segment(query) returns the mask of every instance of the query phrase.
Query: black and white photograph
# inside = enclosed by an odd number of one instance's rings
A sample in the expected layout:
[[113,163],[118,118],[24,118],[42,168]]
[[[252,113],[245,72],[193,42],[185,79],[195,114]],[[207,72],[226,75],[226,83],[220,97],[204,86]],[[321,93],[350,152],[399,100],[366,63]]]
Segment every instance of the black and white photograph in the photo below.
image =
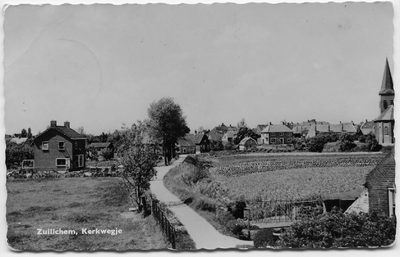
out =
[[278,254],[296,253],[329,254],[393,254],[396,247],[396,222],[395,85],[400,82],[398,70],[400,41],[395,33],[399,28],[399,4],[394,1],[323,1],[201,2],[165,1],[159,2],[59,2],[2,2],[3,22],[2,131],[5,137],[1,156],[3,179],[4,210],[3,241],[7,252],[111,251],[115,252],[138,251],[184,252],[188,254],[203,252]]

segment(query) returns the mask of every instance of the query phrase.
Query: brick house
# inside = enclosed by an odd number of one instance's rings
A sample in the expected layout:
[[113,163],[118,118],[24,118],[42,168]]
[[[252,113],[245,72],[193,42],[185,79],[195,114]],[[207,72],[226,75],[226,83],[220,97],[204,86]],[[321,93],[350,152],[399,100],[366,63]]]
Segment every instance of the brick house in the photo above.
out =
[[34,155],[34,169],[37,171],[55,171],[76,170],[85,168],[86,160],[86,138],[74,130],[70,128],[70,123],[65,121],[64,126],[58,126],[56,121],[50,121],[50,127],[36,137],[32,143]]
[[291,144],[292,142],[293,137],[293,133],[291,129],[285,125],[279,124],[272,124],[270,123],[261,133],[261,140],[262,144],[269,144],[267,145],[276,144]]
[[196,153],[209,152],[211,149],[210,142],[207,135],[204,133],[198,133],[194,135],[192,134],[188,134],[186,137],[190,139],[196,146]]
[[395,158],[394,147],[388,155],[385,158],[381,160],[375,168],[371,171],[370,171],[366,177],[366,181],[365,186],[368,190],[368,204],[369,212],[374,211],[381,213],[382,212],[389,216],[395,215],[395,196],[396,192],[395,179]]

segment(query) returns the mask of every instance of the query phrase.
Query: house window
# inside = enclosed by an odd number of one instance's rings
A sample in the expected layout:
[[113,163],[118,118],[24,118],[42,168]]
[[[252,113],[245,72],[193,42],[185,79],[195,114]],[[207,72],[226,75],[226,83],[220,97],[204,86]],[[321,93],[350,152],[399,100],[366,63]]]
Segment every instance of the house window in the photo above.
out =
[[284,142],[284,138],[280,138],[279,141],[280,144],[283,144]]
[[284,136],[284,133],[282,132],[279,133],[280,136]]
[[43,141],[42,144],[42,150],[49,150],[49,145],[48,141]]
[[186,153],[186,148],[183,148],[183,153]]
[[271,136],[275,136],[275,133],[271,133]]
[[270,139],[271,143],[275,143],[276,142],[275,138],[271,138],[271,141]]
[[289,137],[287,140],[288,143],[291,143],[292,141],[291,137],[290,139]]
[[389,135],[388,126],[385,126],[384,131],[385,135]]
[[65,150],[65,142],[61,141],[59,142],[58,143],[58,150]]
[[57,158],[56,161],[56,166],[59,167],[66,167],[67,165],[67,159],[65,158]]
[[389,211],[389,217],[395,216],[395,188],[388,188]]

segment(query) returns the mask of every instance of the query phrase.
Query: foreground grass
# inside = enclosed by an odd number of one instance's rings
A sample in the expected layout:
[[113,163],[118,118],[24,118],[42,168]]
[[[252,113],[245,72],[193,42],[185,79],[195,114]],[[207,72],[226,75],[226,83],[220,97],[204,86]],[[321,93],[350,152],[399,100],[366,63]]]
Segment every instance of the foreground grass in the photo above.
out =
[[[130,206],[128,194],[123,189],[119,178],[70,178],[64,179],[29,180],[23,181],[7,181],[7,215],[8,231],[7,236],[10,247],[17,250],[55,250],[59,251],[70,250],[95,250],[106,249],[123,251],[128,250],[164,249],[171,247],[164,238],[158,226],[152,217],[143,218],[141,214],[126,212]],[[38,229],[55,229],[76,230],[76,235],[38,235]],[[119,229],[123,232],[117,235],[103,234],[86,234],[81,231],[85,228],[89,230],[96,229]]]

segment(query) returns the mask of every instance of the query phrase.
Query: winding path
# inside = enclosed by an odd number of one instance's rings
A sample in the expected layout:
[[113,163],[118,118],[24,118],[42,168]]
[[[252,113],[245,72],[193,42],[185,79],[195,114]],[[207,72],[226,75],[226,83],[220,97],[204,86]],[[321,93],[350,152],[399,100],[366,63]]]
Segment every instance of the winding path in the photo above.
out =
[[150,190],[156,195],[157,199],[166,204],[169,205],[169,209],[174,213],[176,218],[182,223],[195,243],[197,249],[214,249],[223,248],[225,249],[230,248],[234,248],[239,245],[252,245],[253,241],[245,241],[223,235],[217,231],[214,227],[187,205],[182,203],[180,199],[169,191],[163,184],[163,178],[170,169],[182,163],[186,156],[187,155],[181,155],[179,159],[169,166],[163,167],[156,167],[157,172],[157,176],[154,180],[150,182]]

